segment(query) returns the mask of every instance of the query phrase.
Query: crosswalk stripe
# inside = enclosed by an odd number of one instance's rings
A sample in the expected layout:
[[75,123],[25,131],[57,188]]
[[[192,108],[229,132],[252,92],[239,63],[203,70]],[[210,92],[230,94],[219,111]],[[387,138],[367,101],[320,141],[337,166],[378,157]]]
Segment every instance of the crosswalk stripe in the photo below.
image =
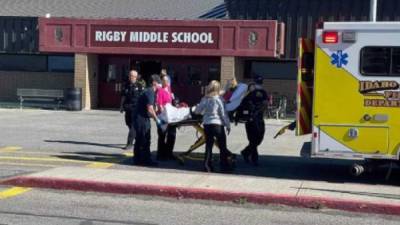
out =
[[5,191],[0,192],[0,199],[4,199],[16,196],[24,193],[31,190],[31,188],[15,187],[4,190]]

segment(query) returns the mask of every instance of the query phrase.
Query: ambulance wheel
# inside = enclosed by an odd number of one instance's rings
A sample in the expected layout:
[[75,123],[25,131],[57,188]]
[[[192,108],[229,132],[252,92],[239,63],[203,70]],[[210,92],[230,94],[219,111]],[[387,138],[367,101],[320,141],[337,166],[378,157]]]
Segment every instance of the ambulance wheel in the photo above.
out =
[[353,164],[350,168],[350,174],[355,177],[358,177],[362,175],[366,170],[365,165],[354,163],[356,164]]

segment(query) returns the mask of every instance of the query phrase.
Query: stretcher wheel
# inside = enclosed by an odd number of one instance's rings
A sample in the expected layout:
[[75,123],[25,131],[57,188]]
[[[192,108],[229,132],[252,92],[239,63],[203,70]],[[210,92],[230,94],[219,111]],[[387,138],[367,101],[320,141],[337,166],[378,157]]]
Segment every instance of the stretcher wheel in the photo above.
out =
[[185,163],[185,159],[183,155],[182,157],[182,153],[180,156],[179,154],[176,158],[179,165],[183,166]]

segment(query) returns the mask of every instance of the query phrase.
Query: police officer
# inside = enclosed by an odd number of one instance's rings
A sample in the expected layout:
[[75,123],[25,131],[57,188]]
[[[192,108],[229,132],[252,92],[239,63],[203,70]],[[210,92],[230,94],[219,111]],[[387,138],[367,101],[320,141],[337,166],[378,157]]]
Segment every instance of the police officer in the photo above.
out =
[[125,122],[129,129],[126,146],[122,149],[129,150],[133,150],[133,141],[135,137],[135,129],[133,123],[134,109],[136,108],[139,97],[144,88],[142,84],[138,80],[138,74],[136,70],[131,70],[129,74],[129,80],[126,84],[122,92],[120,111],[121,113],[125,112]]
[[151,141],[151,129],[150,118],[154,119],[158,127],[162,125],[161,121],[157,117],[155,107],[155,93],[157,89],[161,84],[160,76],[156,75],[152,75],[149,80],[149,87],[145,89],[138,99],[137,106],[134,111],[134,127],[136,131],[136,134],[134,150],[134,162],[136,165],[153,166],[157,165],[151,159],[150,147]]
[[268,97],[266,91],[262,88],[263,78],[260,76],[255,76],[255,83],[249,85],[249,92],[247,96],[243,99],[243,106],[246,107],[249,112],[249,115],[247,119],[245,124],[246,132],[249,143],[247,147],[241,152],[241,154],[246,162],[248,163],[252,162],[256,167],[258,164],[258,152],[257,148],[262,142],[264,138],[265,130],[264,115],[267,105],[268,101]]

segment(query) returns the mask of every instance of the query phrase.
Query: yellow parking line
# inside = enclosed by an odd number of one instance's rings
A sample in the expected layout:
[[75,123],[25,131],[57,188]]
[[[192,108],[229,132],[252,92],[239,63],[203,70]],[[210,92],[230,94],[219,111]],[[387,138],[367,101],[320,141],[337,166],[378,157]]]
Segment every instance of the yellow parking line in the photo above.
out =
[[0,148],[0,152],[14,152],[18,150],[20,150],[23,148],[19,146],[5,146],[7,147]]
[[8,189],[4,191],[0,192],[0,199],[4,199],[16,196],[24,193],[30,190],[31,190],[31,188],[15,187]]
[[105,160],[99,162],[95,162],[91,163],[86,166],[88,168],[97,168],[106,169],[112,167],[114,164],[119,163],[123,161],[128,157],[133,157],[133,153],[131,152],[127,152],[123,153],[124,157],[113,158]]
[[90,168],[95,168],[106,169],[113,166],[115,164],[113,163],[99,162],[96,162],[89,164],[85,167]]
[[91,161],[87,160],[89,161],[80,160],[68,159],[63,159],[51,157],[18,157],[4,156],[0,156],[0,161],[1,159],[5,160],[9,160],[26,161],[39,161],[56,162],[66,162],[83,163],[87,163]]
[[123,155],[125,155],[127,157],[133,157],[133,152],[124,152]]
[[[22,155],[20,154],[33,155],[45,155],[49,156],[48,155],[56,156],[73,155],[78,155],[75,153],[66,153],[68,152],[58,154],[54,154],[54,152],[47,152],[31,151],[15,151],[13,152],[9,152],[12,153],[17,154]],[[7,151],[3,152],[6,153],[10,153]]]
[[0,165],[15,166],[29,166],[36,167],[34,166],[39,167],[48,167],[52,168],[60,166],[58,165],[43,164],[27,163],[22,163],[6,162],[0,162]]

